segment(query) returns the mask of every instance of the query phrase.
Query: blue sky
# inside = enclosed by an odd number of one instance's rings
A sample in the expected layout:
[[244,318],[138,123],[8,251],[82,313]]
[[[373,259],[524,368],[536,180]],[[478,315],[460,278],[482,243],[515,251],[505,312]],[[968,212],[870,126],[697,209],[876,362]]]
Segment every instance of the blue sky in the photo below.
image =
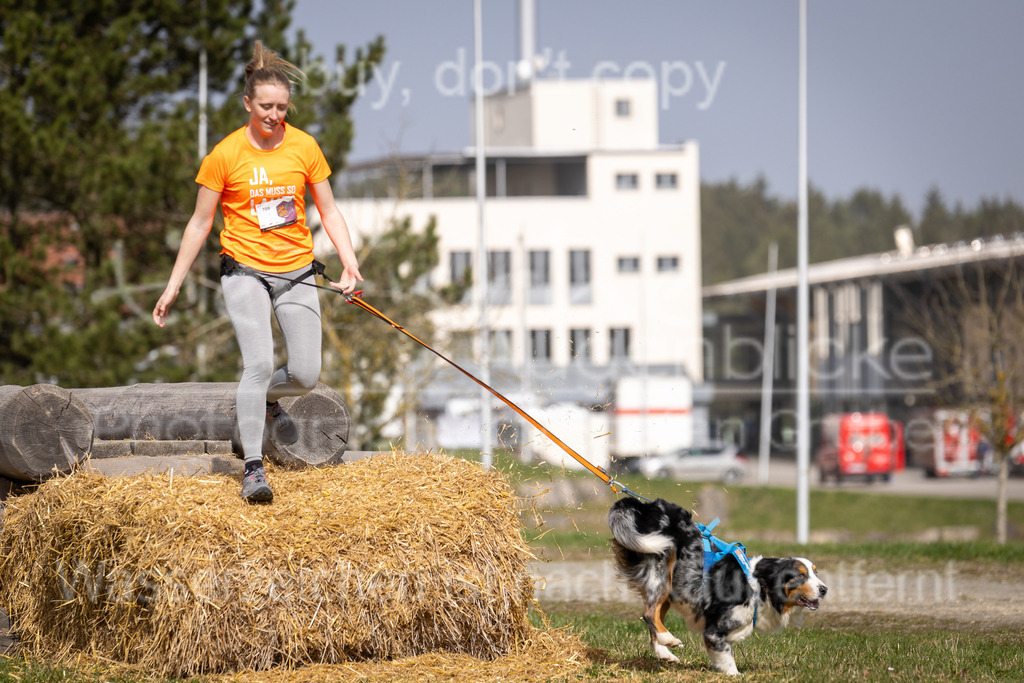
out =
[[[825,2],[809,0],[808,175],[830,198],[844,197],[863,186],[901,197],[912,213],[919,214],[928,188],[938,187],[947,201],[973,209],[982,198],[1012,198],[1024,204],[1024,40],[1024,2],[1005,0],[853,0]],[[543,77],[589,78],[598,68],[609,74],[652,74],[660,82],[660,139],[663,144],[695,139],[700,145],[702,179],[713,183],[733,178],[745,184],[763,175],[774,195],[795,198],[797,182],[797,112],[798,0],[713,2],[689,0],[537,0],[536,51],[551,58]],[[468,146],[473,55],[473,0],[298,0],[292,26],[303,29],[319,54],[333,59],[334,45],[345,44],[350,52],[382,33],[388,53],[377,77],[368,84],[354,111],[356,135],[350,161],[361,161],[395,153],[459,151]],[[518,56],[516,0],[483,0],[483,30],[487,88],[509,87],[509,70]]]

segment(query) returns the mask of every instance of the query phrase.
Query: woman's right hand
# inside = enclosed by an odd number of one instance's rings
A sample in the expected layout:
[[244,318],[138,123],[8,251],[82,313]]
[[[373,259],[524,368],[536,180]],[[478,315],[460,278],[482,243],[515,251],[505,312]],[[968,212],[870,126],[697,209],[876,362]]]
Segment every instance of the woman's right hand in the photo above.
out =
[[176,289],[167,288],[161,296],[154,308],[153,313],[154,322],[160,327],[164,327],[168,316],[169,310],[171,306],[177,298],[178,293]]

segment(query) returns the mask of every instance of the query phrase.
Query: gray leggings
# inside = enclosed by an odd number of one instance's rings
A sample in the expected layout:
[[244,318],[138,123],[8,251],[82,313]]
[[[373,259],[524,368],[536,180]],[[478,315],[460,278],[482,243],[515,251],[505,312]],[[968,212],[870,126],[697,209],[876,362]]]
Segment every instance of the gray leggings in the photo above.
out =
[[[321,368],[321,317],[317,289],[303,285],[294,285],[280,278],[296,278],[309,271],[309,266],[294,271],[274,274],[260,273],[271,286],[272,295],[257,277],[245,274],[222,275],[221,282],[227,312],[233,326],[242,357],[243,368],[236,399],[236,413],[243,452],[246,462],[261,460],[266,408],[265,402],[273,402],[283,397],[304,395],[316,387]],[[287,365],[274,371],[274,346],[271,322],[271,310],[276,316],[285,340]],[[311,274],[302,281],[313,283],[315,276]]]

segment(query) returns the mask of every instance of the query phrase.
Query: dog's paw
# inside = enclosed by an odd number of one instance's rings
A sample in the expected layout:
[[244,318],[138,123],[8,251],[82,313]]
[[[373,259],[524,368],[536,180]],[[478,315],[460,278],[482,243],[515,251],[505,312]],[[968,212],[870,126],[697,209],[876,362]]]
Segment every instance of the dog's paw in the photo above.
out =
[[657,633],[657,644],[669,647],[677,647],[683,644],[682,641],[675,637],[674,635],[667,631]]
[[657,643],[652,643],[653,650],[656,658],[660,660],[676,663],[680,661],[668,648],[661,644]]
[[725,675],[736,676],[741,675],[735,663],[735,660],[730,656],[715,656],[712,653],[712,665],[717,671]]

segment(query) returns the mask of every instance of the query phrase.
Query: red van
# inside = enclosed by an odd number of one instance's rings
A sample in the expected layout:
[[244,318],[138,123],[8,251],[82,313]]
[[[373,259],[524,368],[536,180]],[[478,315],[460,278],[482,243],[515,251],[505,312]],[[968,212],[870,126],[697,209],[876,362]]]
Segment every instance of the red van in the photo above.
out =
[[903,448],[902,424],[881,413],[856,413],[829,414],[823,419],[820,445],[815,456],[821,481],[825,483],[830,477],[840,482],[846,477],[861,476],[870,481],[877,477],[884,481],[890,480],[892,473],[903,466],[905,459]]

